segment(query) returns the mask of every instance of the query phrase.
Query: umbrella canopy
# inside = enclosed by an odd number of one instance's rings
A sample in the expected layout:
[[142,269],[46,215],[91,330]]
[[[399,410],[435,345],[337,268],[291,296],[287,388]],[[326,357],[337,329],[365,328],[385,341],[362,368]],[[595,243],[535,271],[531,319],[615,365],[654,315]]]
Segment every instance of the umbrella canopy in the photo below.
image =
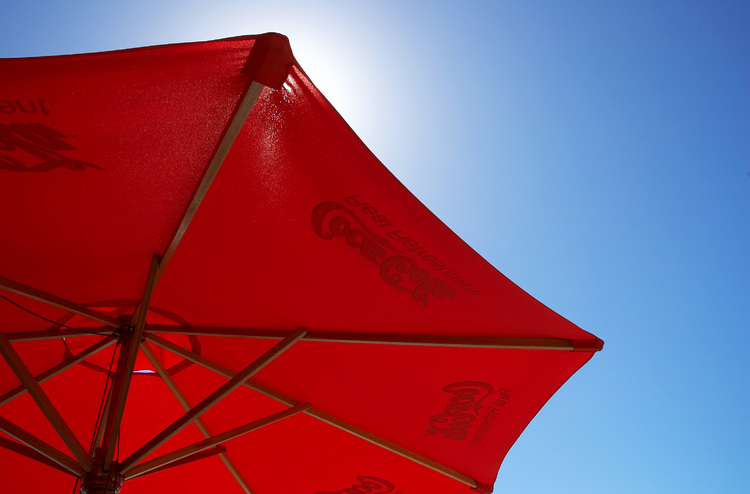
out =
[[283,35],[265,35],[83,55],[0,60],[0,280],[0,482],[3,492],[68,492],[77,481],[83,492],[191,492],[284,493],[491,492],[501,461],[531,419],[564,382],[602,348],[603,342],[542,305],[488,264],[409,193],[368,150],[300,69]]

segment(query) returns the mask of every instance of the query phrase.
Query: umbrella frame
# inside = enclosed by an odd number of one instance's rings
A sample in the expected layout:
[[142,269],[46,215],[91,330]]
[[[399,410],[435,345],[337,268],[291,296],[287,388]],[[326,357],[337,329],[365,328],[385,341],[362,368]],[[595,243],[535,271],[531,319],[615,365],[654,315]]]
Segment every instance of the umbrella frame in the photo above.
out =
[[[72,457],[0,416],[0,429],[15,440],[0,437],[1,447],[81,479],[81,494],[117,494],[125,481],[212,456],[218,455],[244,492],[252,494],[250,487],[230,458],[222,443],[298,413],[304,413],[482,492],[492,492],[490,486],[402,447],[252,380],[252,376],[298,341],[430,346],[522,349],[558,351],[597,351],[602,348],[593,343],[554,338],[537,338],[424,335],[393,335],[296,330],[290,331],[245,328],[193,327],[146,323],[152,294],[259,96],[265,90],[279,89],[293,61],[289,51],[272,39],[260,37],[253,48],[244,70],[251,78],[227,125],[166,249],[153,257],[141,300],[132,315],[115,318],[97,310],[0,276],[0,289],[64,310],[68,314],[48,330],[18,333],[0,333],[0,353],[21,382],[19,386],[0,397],[0,406],[28,392],[67,447]],[[120,345],[119,357],[109,390],[95,434],[93,451],[87,451],[58,412],[41,387],[42,383],[114,344]],[[115,453],[136,359],[141,350],[185,410],[183,415],[121,462],[115,461]],[[157,334],[207,335],[231,338],[260,338],[281,340],[275,346],[237,373],[163,338]],[[285,410],[219,434],[212,433],[199,417],[239,386],[245,386],[286,405]],[[155,345],[226,377],[228,381],[195,406],[190,403],[150,346]],[[101,334],[101,340],[35,377],[12,346],[14,342],[81,337]],[[205,439],[166,455],[143,461],[150,453],[191,423],[195,423]],[[64,325],[75,314],[104,325],[96,328],[73,328]]]

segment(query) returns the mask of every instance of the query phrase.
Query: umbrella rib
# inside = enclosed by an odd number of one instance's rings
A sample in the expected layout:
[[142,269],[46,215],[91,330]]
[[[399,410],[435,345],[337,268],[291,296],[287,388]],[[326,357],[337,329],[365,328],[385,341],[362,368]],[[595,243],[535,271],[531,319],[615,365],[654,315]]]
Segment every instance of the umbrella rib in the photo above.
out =
[[194,418],[202,414],[256,373],[294,344],[305,336],[306,332],[304,329],[299,329],[277,344],[237,374],[185,414],[174,422],[164,430],[133,453],[120,464],[120,473],[124,475],[134,466],[149,454],[192,422]]
[[[187,413],[193,407],[185,395],[148,344],[144,342],[141,347],[142,350],[164,381],[167,386]],[[222,461],[246,494],[253,494],[253,491],[238,469],[231,460],[227,453],[223,452],[218,454]],[[203,436],[207,438],[214,436],[200,417],[196,417],[194,422]]]
[[42,389],[40,385],[11,344],[4,333],[0,330],[0,352],[19,379],[53,427],[79,462],[85,471],[90,471],[92,467],[92,461],[87,452]]
[[476,488],[478,484],[476,480],[469,476],[456,471],[446,466],[431,460],[408,449],[395,444],[380,437],[339,419],[318,410],[312,410],[307,413],[320,420],[340,429],[372,443],[405,458],[451,478],[471,487]]
[[310,404],[300,403],[292,407],[251,422],[228,431],[184,447],[138,465],[129,470],[124,476],[125,480],[136,476],[145,474],[153,470],[183,459],[204,450],[279,421],[305,411],[310,408]]
[[195,191],[184,213],[180,223],[174,233],[162,257],[162,262],[157,275],[158,280],[162,275],[181,240],[214,179],[253,107],[265,86],[258,82],[252,81],[248,85],[241,100],[237,106],[207,167],[202,178]]
[[[107,440],[103,445],[105,449],[103,468],[105,472],[110,470],[114,455],[130,384],[132,377],[136,359],[145,325],[145,319],[156,282],[156,273],[160,263],[160,258],[157,254],[152,257],[148,278],[142,300],[137,310],[135,327],[131,336],[127,359],[123,371],[121,388],[117,390],[116,405],[112,412],[112,420],[107,423],[111,428],[105,436]],[[118,361],[118,373],[121,368]]]
[[[114,337],[110,336],[103,339],[97,343],[73,356],[66,359],[57,365],[38,375],[35,378],[39,384],[57,375],[76,364],[86,359],[107,347],[114,342]],[[4,405],[26,392],[27,388],[22,385],[0,396],[0,406]]]
[[[570,351],[578,350],[597,351],[593,342],[576,342],[561,338],[535,337],[505,337],[483,336],[447,335],[392,334],[322,331],[310,331],[304,341],[401,345],[479,348],[491,348]],[[243,328],[226,328],[149,324],[146,329],[148,333],[164,333],[175,334],[274,339],[280,339],[288,335],[289,331],[279,330]]]
[[77,475],[66,468],[51,460],[47,457],[33,449],[21,443],[0,436],[0,447],[1,447],[56,469],[66,474]]
[[[477,481],[471,477],[426,458],[420,455],[334,417],[321,411],[311,407],[305,413],[349,433],[393,452],[401,456],[456,480],[473,488],[477,487]],[[235,375],[233,371],[221,365],[191,351],[153,334],[148,334],[145,339],[210,370],[229,378]],[[243,384],[247,387],[289,406],[298,405],[298,401],[266,386],[248,379]]]
[[76,461],[60,451],[15,424],[0,416],[0,430],[11,436],[30,448],[61,467],[67,472],[77,476],[81,475],[84,471],[81,465]]
[[137,306],[134,312],[133,319],[135,321],[134,330],[140,330],[141,335],[145,324],[145,320],[150,304],[150,300],[158,280],[157,273],[162,260],[160,256],[154,254],[151,260],[151,264],[149,273],[141,302]]
[[[113,397],[114,393],[112,391],[114,388],[115,383],[114,382],[105,399],[104,407],[100,414],[101,420],[98,424],[95,437],[91,444],[100,445],[104,444],[103,440],[106,430],[107,432],[106,421],[110,416],[110,411]],[[107,391],[105,385],[105,393]]]
[[27,297],[64,310],[72,312],[87,318],[115,328],[120,328],[120,320],[79,304],[74,303],[59,297],[5,278],[0,277],[0,287],[11,292]]
[[113,331],[109,326],[75,329],[57,329],[36,331],[9,333],[5,333],[8,340],[12,342],[22,342],[77,337],[97,335],[112,335]]
[[[179,466],[216,455],[222,456],[226,453],[227,449],[225,446],[215,446],[213,448],[189,455],[179,460],[157,467],[151,469],[136,476],[131,473],[128,477],[123,479],[124,481],[134,478],[152,474]],[[143,463],[136,467],[137,468],[144,464]]]

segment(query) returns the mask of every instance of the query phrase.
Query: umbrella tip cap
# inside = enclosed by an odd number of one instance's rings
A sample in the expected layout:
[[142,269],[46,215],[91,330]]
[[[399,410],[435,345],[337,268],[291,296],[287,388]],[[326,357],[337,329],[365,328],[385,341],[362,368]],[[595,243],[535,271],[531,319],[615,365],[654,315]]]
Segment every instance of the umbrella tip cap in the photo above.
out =
[[295,60],[287,37],[277,33],[268,33],[259,36],[255,39],[246,63],[242,72],[253,80],[271,88],[279,89],[286,80]]
[[482,482],[477,482],[477,486],[472,490],[474,490],[481,494],[490,494],[493,492],[494,486],[490,484],[480,483]]
[[592,339],[582,340],[570,340],[574,347],[573,351],[580,352],[597,352],[602,350],[604,345],[604,341],[596,337]]

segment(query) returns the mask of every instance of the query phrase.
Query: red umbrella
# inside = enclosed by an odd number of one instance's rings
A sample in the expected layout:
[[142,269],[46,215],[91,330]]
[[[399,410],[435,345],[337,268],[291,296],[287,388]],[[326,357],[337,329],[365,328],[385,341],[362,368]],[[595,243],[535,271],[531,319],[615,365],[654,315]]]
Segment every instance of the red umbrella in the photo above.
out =
[[518,436],[551,395],[602,347],[603,342],[548,309],[505,278],[440,222],[383,167],[306,77],[282,35],[267,35],[82,55],[0,60],[0,297],[0,484],[2,492],[69,492],[77,482],[85,493],[136,492],[381,493],[490,492],[501,462]]

